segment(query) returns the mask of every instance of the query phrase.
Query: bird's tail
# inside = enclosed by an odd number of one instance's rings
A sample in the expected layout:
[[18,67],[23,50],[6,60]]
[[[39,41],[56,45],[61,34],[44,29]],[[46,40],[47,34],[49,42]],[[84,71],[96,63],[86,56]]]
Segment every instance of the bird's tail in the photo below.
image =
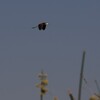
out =
[[32,29],[37,28],[37,26],[33,26],[35,27],[32,27]]

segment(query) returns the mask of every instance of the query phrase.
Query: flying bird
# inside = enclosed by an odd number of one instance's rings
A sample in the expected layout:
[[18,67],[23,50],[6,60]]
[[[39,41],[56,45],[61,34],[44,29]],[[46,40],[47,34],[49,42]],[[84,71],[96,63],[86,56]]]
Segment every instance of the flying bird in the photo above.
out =
[[32,29],[37,28],[40,30],[45,30],[48,24],[47,22],[43,22],[34,27],[32,27]]

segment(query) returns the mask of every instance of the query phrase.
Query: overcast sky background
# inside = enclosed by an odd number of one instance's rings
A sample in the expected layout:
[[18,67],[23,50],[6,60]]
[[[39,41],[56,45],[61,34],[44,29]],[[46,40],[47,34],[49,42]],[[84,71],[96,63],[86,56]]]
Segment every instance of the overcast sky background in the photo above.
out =
[[[77,100],[80,70],[81,66],[82,54],[85,49],[86,53],[84,73],[84,77],[87,79],[88,87],[84,82],[82,89],[82,100],[87,100],[93,92],[97,92],[96,86],[93,80],[97,79],[100,85],[100,0],[0,0],[0,100],[39,100],[39,89],[34,86],[40,82],[37,76],[41,69],[48,73],[49,84],[48,87],[49,91],[43,100],[53,100],[53,96],[58,96],[59,100],[70,100],[67,91],[71,89],[76,100]],[[40,31],[37,29],[32,30],[31,27],[36,25],[39,23],[45,21],[49,23],[47,29],[44,31]]]

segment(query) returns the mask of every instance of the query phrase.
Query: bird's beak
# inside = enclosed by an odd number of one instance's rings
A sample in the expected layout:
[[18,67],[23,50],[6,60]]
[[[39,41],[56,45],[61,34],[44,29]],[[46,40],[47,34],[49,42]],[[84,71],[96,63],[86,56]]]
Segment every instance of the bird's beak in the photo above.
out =
[[45,24],[48,25],[48,23]]

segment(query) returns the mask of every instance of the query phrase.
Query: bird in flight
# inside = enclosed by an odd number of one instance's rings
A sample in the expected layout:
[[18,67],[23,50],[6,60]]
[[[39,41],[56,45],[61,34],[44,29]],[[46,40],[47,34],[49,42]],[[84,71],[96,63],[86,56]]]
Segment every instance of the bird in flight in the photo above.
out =
[[36,26],[32,27],[32,29],[37,28],[40,30],[45,30],[48,24],[47,22],[44,22],[40,23]]

